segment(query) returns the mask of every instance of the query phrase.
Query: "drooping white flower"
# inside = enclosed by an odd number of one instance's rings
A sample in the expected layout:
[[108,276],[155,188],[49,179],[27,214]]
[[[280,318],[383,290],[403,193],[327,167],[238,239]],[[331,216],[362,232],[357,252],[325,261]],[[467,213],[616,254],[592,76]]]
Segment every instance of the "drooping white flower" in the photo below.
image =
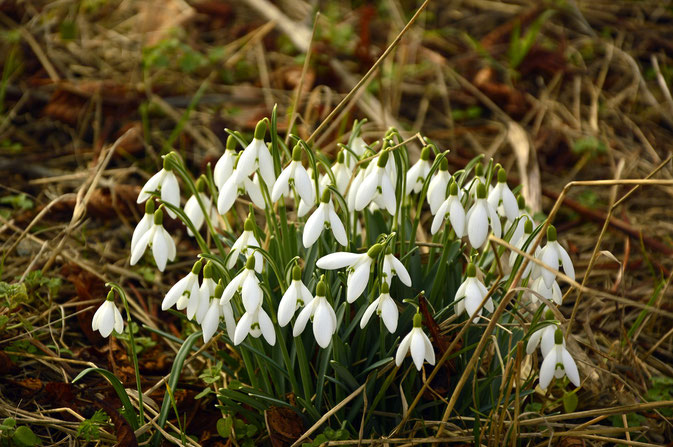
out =
[[366,174],[358,188],[355,200],[355,210],[360,211],[370,204],[376,197],[378,193],[385,208],[391,215],[395,215],[396,205],[396,200],[394,187],[388,172],[385,167],[388,161],[389,155],[389,150],[383,150],[380,154],[376,165],[370,174]]
[[347,197],[347,203],[349,211],[353,212],[355,210],[355,206],[357,195],[361,185],[365,178],[366,170],[364,165],[365,164],[361,165],[350,186],[348,190]]
[[435,215],[441,205],[446,199],[446,190],[451,178],[448,169],[448,162],[446,158],[443,158],[440,163],[439,169],[435,173],[432,178],[428,187],[427,194],[427,200],[430,207],[431,214]]
[[214,279],[214,267],[210,261],[209,261],[204,268],[203,279],[196,299],[193,299],[188,302],[187,311],[187,316],[190,320],[195,319],[197,323],[201,324],[210,306],[211,301],[215,299],[215,291],[217,284]]
[[178,310],[181,310],[187,307],[188,303],[192,296],[197,296],[199,292],[199,287],[198,276],[202,266],[202,262],[200,260],[195,262],[190,273],[176,283],[169,291],[162,302],[162,310],[166,310],[175,305]]
[[502,167],[498,171],[497,177],[498,181],[496,185],[488,194],[488,202],[497,212],[501,203],[504,210],[504,215],[501,217],[506,217],[510,220],[515,220],[518,216],[518,207],[517,200],[507,184],[507,177],[506,172]]
[[293,150],[292,155],[292,161],[281,173],[273,186],[271,194],[271,201],[276,202],[281,196],[288,197],[292,186],[303,202],[310,203],[315,203],[315,192],[308,173],[301,163],[302,149],[298,143]]
[[267,126],[265,120],[260,120],[255,129],[254,138],[242,152],[238,161],[237,168],[241,177],[248,177],[259,169],[262,178],[270,192],[274,187],[275,177],[273,159],[264,141]]
[[304,284],[301,279],[301,268],[297,265],[293,267],[292,274],[292,279],[291,283],[283,295],[278,307],[278,324],[282,327],[286,326],[289,323],[297,309],[298,309],[313,299],[313,297],[309,290]]
[[420,193],[424,183],[429,173],[431,166],[429,159],[431,150],[429,146],[425,146],[421,152],[420,158],[415,164],[411,166],[406,175],[406,188],[407,194],[414,193]]
[[[178,180],[173,171],[170,164],[171,160],[169,159],[170,155],[164,156],[164,164],[163,168],[149,179],[142,188],[140,193],[137,199],[137,203],[142,203],[151,197],[151,192],[160,191],[161,200],[176,207],[180,207],[180,192]],[[176,214],[169,209],[166,210],[171,218],[175,218]]]
[[[556,230],[553,225],[549,225],[547,229],[547,245],[540,250],[540,252],[536,255],[538,259],[555,270],[559,270],[559,263],[562,264],[564,273],[573,280],[575,279],[575,273],[573,264],[566,250],[558,243]],[[539,273],[544,279],[545,284],[550,288],[556,276],[554,272],[539,266],[535,266],[539,269]]]
[[111,290],[108,294],[107,298],[103,304],[96,311],[92,319],[92,330],[96,331],[100,331],[101,336],[107,338],[112,333],[113,329],[118,333],[122,333],[124,328],[124,323],[120,312],[114,303],[114,292]]
[[538,304],[539,300],[535,293],[536,293],[548,300],[554,302],[559,305],[562,305],[562,301],[563,295],[557,281],[553,279],[552,284],[549,288],[544,281],[544,277],[540,276],[533,281],[530,287],[533,292],[531,295],[531,303],[536,306]]
[[248,216],[245,221],[244,226],[244,230],[237,240],[233,244],[229,253],[226,265],[228,269],[232,269],[236,264],[240,255],[245,257],[254,256],[255,258],[255,269],[258,273],[262,273],[263,263],[263,257],[261,253],[254,249],[261,247],[254,234],[254,221],[252,216]]
[[[530,336],[526,349],[526,353],[529,355],[533,354],[538,345],[540,346],[543,357],[546,357],[555,345],[555,333],[559,326],[559,322],[554,319],[553,312],[547,308],[545,319],[549,321],[545,326],[537,330]],[[561,342],[565,345],[565,339]]]
[[339,252],[326,255],[320,258],[316,264],[319,268],[328,270],[339,269],[344,267],[348,267],[347,289],[347,302],[352,303],[363,293],[367,285],[372,264],[376,259],[383,248],[382,244],[374,244],[367,252],[362,254],[345,252]]
[[213,172],[213,179],[218,190],[221,190],[227,179],[232,175],[237,157],[235,150],[236,140],[232,135],[229,135],[227,139],[225,152],[224,152],[215,165]]
[[454,300],[456,303],[456,315],[460,315],[467,310],[468,315],[474,322],[478,322],[484,308],[489,312],[493,312],[494,305],[490,296],[481,309],[477,310],[487,295],[488,291],[482,282],[476,278],[476,267],[471,262],[466,269],[466,278],[457,291]]
[[490,184],[490,179],[487,181],[485,174],[483,165],[479,161],[474,167],[474,176],[470,181],[466,189],[468,194],[476,200],[477,198],[477,186],[480,184],[486,185],[489,192],[492,187]]
[[[214,293],[214,300],[220,307],[220,314],[224,319],[228,337],[233,341],[235,333],[236,323],[231,302],[231,298],[227,299],[223,299],[223,296],[225,288],[221,279]],[[202,328],[205,324],[205,319],[202,325]]]
[[331,229],[334,236],[338,243],[343,246],[347,246],[348,240],[344,226],[336,212],[330,196],[330,190],[326,189],[322,194],[320,204],[314,213],[310,216],[305,225],[302,240],[305,248],[309,248],[317,241],[324,229]]
[[434,349],[429,339],[421,327],[422,316],[418,313],[414,315],[413,324],[413,329],[402,340],[396,352],[395,362],[398,367],[402,364],[407,353],[410,352],[416,368],[420,371],[425,360],[431,365],[435,365],[435,356]]
[[466,217],[464,209],[460,199],[458,186],[455,182],[451,182],[449,189],[449,196],[439,207],[433,219],[431,230],[432,235],[436,234],[439,230],[443,222],[448,218],[455,233],[458,238],[462,238],[465,234],[465,229]]
[[201,324],[202,328],[202,335],[205,344],[210,340],[217,330],[221,316],[221,307],[217,301],[218,300],[210,300],[210,302]]
[[541,389],[544,390],[548,387],[553,377],[561,378],[565,375],[577,388],[581,385],[578,368],[574,360],[566,348],[563,343],[563,335],[561,329],[556,329],[554,338],[555,344],[544,358],[540,368],[540,380],[539,384]]
[[238,345],[249,335],[258,339],[260,335],[263,335],[268,344],[272,346],[275,345],[276,337],[274,326],[269,316],[260,305],[256,308],[251,310],[246,310],[239,320],[234,333],[234,345]]
[[527,212],[524,197],[520,195],[517,197],[518,215],[515,220],[510,220],[508,219],[505,225],[506,231],[503,231],[504,234],[510,233],[513,225],[515,225],[514,229],[509,240],[512,243],[517,243],[523,235],[526,223],[529,221],[534,228],[535,225],[534,218]]
[[311,301],[307,302],[295,321],[293,329],[293,336],[297,337],[303,332],[310,318],[313,324],[313,333],[317,343],[323,349],[329,346],[332,336],[336,331],[337,321],[336,314],[326,298],[327,287],[322,277],[316,287],[316,295]]
[[367,151],[368,147],[366,143],[362,137],[359,135],[353,138],[350,144],[350,151],[345,154],[345,158],[346,166],[352,171],[359,159],[363,159],[363,154]]
[[[529,254],[531,254],[534,241],[531,241],[527,249],[524,251],[524,246],[531,236],[533,229],[532,220],[526,220],[523,226],[523,230],[514,245],[516,248]],[[516,251],[511,251],[509,258],[509,266],[512,270],[519,255]],[[522,279],[528,277],[533,270],[534,262],[529,261],[522,275]],[[536,253],[540,250],[537,246]]]
[[[297,217],[303,217],[314,207],[315,203],[313,202],[307,202],[300,198],[300,202],[297,211]],[[315,197],[320,197],[330,183],[330,179],[328,175],[319,175],[318,184],[318,192]],[[315,193],[315,174],[310,166],[307,171],[311,180],[311,187]]]
[[389,283],[383,282],[381,286],[381,293],[378,298],[373,301],[367,308],[364,313],[360,322],[360,326],[363,330],[366,325],[375,311],[381,318],[384,324],[390,333],[394,333],[397,327],[399,312],[397,306],[389,293]]
[[335,163],[331,168],[335,178],[336,183],[336,187],[339,192],[343,197],[345,193],[351,178],[353,169],[348,167],[345,162],[345,150],[342,149],[337,155],[337,159]]
[[[205,216],[198,199],[200,199],[207,213],[211,223],[216,223],[218,218],[217,210],[212,201],[205,193],[206,187],[207,185],[205,177],[203,175],[196,181],[196,188],[199,195],[192,195],[187,201],[184,208],[185,213],[197,231],[199,232],[205,221]],[[189,236],[194,236],[194,234],[189,226],[187,229]]]
[[144,253],[148,246],[151,247],[153,256],[159,270],[163,272],[166,266],[168,260],[174,260],[176,256],[176,247],[174,242],[169,233],[162,227],[163,219],[163,212],[161,208],[154,213],[152,226],[139,239],[131,255],[130,265],[135,265]]
[[395,257],[392,252],[392,249],[389,247],[384,255],[382,267],[383,281],[387,283],[390,287],[393,276],[397,276],[400,280],[400,281],[408,287],[411,287],[412,281],[410,276],[407,270],[400,260]]
[[229,301],[233,297],[236,292],[240,292],[243,305],[246,311],[252,311],[256,308],[261,306],[263,295],[263,290],[259,284],[259,280],[255,273],[255,266],[256,262],[254,256],[249,256],[246,262],[245,268],[235,277],[229,283],[226,287],[221,297],[220,303],[223,304]]
[[143,235],[150,230],[153,224],[154,218],[155,207],[154,200],[148,200],[145,205],[145,212],[143,216],[139,222],[136,226],[132,235],[131,246],[131,254],[133,252],[138,243],[138,242]]
[[[217,209],[220,214],[224,214],[230,210],[238,196],[247,193],[253,203],[260,208],[264,208],[265,204],[256,173],[252,179],[245,175],[239,169],[234,169],[233,173],[225,182],[221,188],[217,203]],[[241,157],[239,155],[239,163]]]
[[486,199],[486,190],[484,184],[479,184],[476,189],[477,191],[477,199],[468,212],[466,217],[467,223],[467,229],[468,237],[472,247],[477,248],[481,247],[485,242],[488,236],[490,227],[496,237],[501,237],[501,226],[499,217],[493,207]]

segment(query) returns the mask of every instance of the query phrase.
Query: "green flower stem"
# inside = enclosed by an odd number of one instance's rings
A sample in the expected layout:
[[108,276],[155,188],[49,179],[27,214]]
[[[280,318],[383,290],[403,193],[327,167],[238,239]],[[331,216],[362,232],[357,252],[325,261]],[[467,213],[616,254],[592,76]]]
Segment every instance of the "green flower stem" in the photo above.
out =
[[112,282],[105,283],[105,285],[117,291],[121,298],[127,314],[128,327],[131,355],[134,367],[136,384],[137,384],[139,411],[139,418],[140,424],[144,424],[144,412],[143,395],[137,355],[134,336],[132,326],[133,321],[132,320],[130,310],[128,303],[128,299],[125,292],[120,285]]

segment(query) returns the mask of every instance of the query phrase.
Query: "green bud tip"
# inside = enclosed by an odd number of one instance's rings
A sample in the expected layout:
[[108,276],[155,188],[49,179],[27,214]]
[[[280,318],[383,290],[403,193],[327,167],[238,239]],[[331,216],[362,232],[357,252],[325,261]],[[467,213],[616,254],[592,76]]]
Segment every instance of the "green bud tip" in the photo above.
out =
[[547,309],[545,313],[545,320],[554,320],[554,314],[552,310],[551,309]]
[[161,206],[154,214],[154,224],[157,225],[162,225],[163,223],[163,211]]
[[173,170],[172,169],[172,165],[171,167],[170,159],[169,155],[165,155],[163,158],[163,169],[167,171]]
[[146,201],[145,208],[145,214],[149,214],[150,215],[154,214],[155,210],[155,205],[153,197]]
[[298,144],[293,148],[292,155],[292,160],[297,162],[301,162],[302,156],[302,149],[300,144]]
[[197,180],[195,185],[196,187],[197,192],[202,193],[206,191],[207,181],[205,175],[201,175]]
[[520,210],[524,210],[525,208],[525,200],[523,196],[522,195],[518,195],[517,200],[518,209]]
[[389,150],[385,150],[380,153],[380,155],[377,164],[377,166],[382,168],[385,167],[388,161],[389,155]]
[[301,279],[301,273],[302,275],[301,268],[297,265],[295,265],[292,270],[292,280],[295,281],[300,281]]
[[337,163],[339,163],[343,164],[345,161],[345,150],[342,149],[338,154],[337,157]]
[[210,261],[208,261],[203,271],[203,274],[204,278],[208,278],[212,279],[214,276],[214,267]]
[[559,345],[563,343],[563,333],[560,329],[556,329],[554,336],[554,340],[556,345]]
[[201,270],[202,266],[202,262],[203,261],[199,260],[195,262],[191,270],[191,271],[193,274],[198,275]]
[[531,220],[527,218],[524,224],[524,232],[527,234],[531,234],[533,230],[533,225]]
[[264,119],[258,122],[255,129],[254,135],[254,139],[261,140],[263,140],[266,133],[267,125],[266,120]]
[[475,166],[475,176],[480,177],[484,175],[484,169],[482,164],[481,163],[477,163]]
[[458,186],[456,182],[452,179],[449,189],[449,194],[452,196],[458,196]]
[[388,283],[384,281],[381,286],[381,292],[382,294],[386,294],[389,293],[389,285]]
[[497,175],[498,183],[506,183],[507,181],[507,174],[505,169],[501,168],[500,168]]
[[383,248],[383,244],[378,243],[376,244],[375,244],[367,251],[367,255],[372,259],[376,259]]
[[485,185],[480,182],[477,186],[477,198],[480,199],[485,199],[486,197],[486,189]]
[[430,156],[431,149],[430,146],[427,146],[422,149],[420,157],[421,160],[425,160],[425,161],[429,160]]
[[323,280],[322,278],[321,278],[316,287],[316,296],[320,296],[324,297],[326,296],[327,288],[326,284]]
[[221,296],[223,293],[225,287],[222,280],[220,279],[218,282],[214,292],[214,296],[217,297],[221,297]]
[[326,188],[323,192],[321,196],[321,203],[328,203],[330,199],[330,190]]
[[385,253],[388,254],[392,254],[393,252],[392,245],[388,245],[387,244]]
[[254,222],[252,217],[250,216],[248,216],[245,221],[244,224],[244,231],[253,231],[254,229]]
[[251,270],[255,268],[255,258],[254,254],[251,254],[248,258],[246,262],[245,268]]
[[439,171],[448,171],[448,160],[445,158],[443,158],[440,163]]
[[476,277],[476,268],[474,264],[473,263],[469,263],[466,269],[466,276],[469,277]]
[[422,317],[420,313],[416,313],[413,318],[413,327],[416,328],[420,328],[421,326],[422,321]]
[[229,135],[226,141],[226,150],[235,150],[237,142],[236,138],[232,135]]
[[553,242],[557,240],[557,233],[556,229],[553,225],[549,225],[547,229],[547,241],[549,242]]
[[106,301],[114,301],[114,290],[111,289],[108,293],[106,299]]

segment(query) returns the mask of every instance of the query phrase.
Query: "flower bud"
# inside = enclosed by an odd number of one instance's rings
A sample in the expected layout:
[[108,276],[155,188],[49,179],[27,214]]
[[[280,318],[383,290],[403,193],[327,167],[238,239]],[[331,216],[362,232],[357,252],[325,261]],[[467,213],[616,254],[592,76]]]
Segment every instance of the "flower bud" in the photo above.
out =
[[300,144],[298,142],[293,149],[292,154],[292,161],[301,162],[302,154],[302,148]]
[[301,279],[301,273],[302,275],[301,268],[297,265],[295,265],[292,270],[292,280],[295,281],[300,281]]
[[389,151],[387,150],[383,150],[380,154],[377,164],[377,166],[382,168],[385,167],[388,161],[389,155]]
[[485,199],[486,197],[486,189],[485,185],[480,182],[477,186],[477,198],[480,199]]
[[191,271],[193,274],[198,275],[201,270],[202,266],[202,262],[203,261],[199,260],[195,262],[191,270]]
[[261,140],[263,140],[266,133],[267,128],[267,124],[265,119],[262,119],[257,123],[254,134],[254,139]]
[[469,263],[466,269],[466,276],[469,277],[476,277],[476,268],[474,264],[473,263]]
[[236,138],[232,135],[229,135],[226,141],[226,150],[235,150],[237,142]]
[[153,199],[151,199],[146,201],[145,210],[145,214],[151,215],[154,214],[155,210],[155,204]]
[[549,242],[553,242],[557,240],[557,233],[556,229],[553,225],[549,225],[547,229],[547,241]]
[[506,169],[501,168],[498,170],[497,179],[498,183],[506,183],[507,181],[507,174],[505,170]]
[[370,258],[375,259],[376,259],[383,248],[383,246],[381,243],[377,243],[372,246],[367,252],[367,254]]
[[255,267],[255,259],[254,255],[251,254],[248,258],[246,262],[245,268],[251,270],[253,270]]
[[413,318],[413,327],[416,328],[420,328],[421,326],[422,321],[422,317],[420,313],[416,313]]

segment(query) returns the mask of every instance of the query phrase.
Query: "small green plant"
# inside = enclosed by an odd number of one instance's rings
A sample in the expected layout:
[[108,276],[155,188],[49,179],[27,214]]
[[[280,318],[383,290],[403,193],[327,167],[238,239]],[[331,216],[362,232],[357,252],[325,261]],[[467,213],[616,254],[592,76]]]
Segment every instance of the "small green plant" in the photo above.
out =
[[82,439],[86,440],[88,442],[100,440],[100,427],[108,423],[109,416],[104,411],[99,409],[88,419],[85,420],[80,423],[77,429],[77,436]]
[[236,440],[237,444],[243,447],[255,447],[255,443],[254,438],[258,431],[258,427],[253,424],[247,423],[242,419],[231,416],[227,416],[218,420],[216,427],[219,435],[224,438]]
[[507,54],[510,68],[515,69],[521,64],[530,50],[533,46],[535,42],[543,24],[554,14],[554,10],[546,10],[535,19],[523,36],[521,34],[521,26],[517,23],[512,32],[509,49]]
[[41,439],[32,431],[30,427],[22,425],[17,426],[17,421],[13,418],[5,418],[0,425],[0,446],[5,447],[5,446],[28,447],[42,445]]

